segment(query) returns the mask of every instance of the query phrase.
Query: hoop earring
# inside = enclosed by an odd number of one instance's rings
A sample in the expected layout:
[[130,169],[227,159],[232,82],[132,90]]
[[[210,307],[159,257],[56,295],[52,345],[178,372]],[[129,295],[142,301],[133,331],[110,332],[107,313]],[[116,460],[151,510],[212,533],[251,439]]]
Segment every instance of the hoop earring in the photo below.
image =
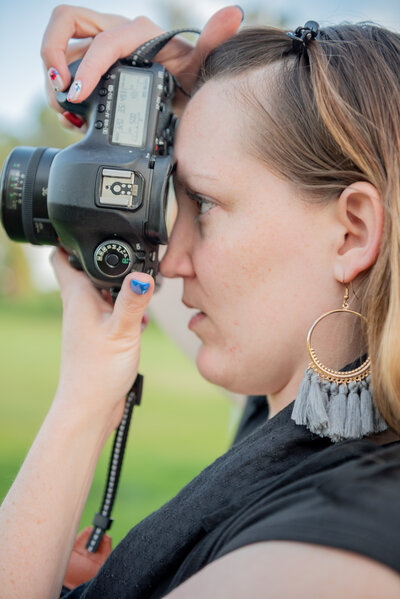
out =
[[318,357],[316,352],[312,347],[312,334],[317,324],[326,317],[335,313],[349,313],[357,316],[367,322],[364,316],[359,313],[349,309],[348,302],[349,294],[347,285],[342,307],[328,312],[319,317],[312,325],[307,336],[307,347],[311,360],[298,392],[291,417],[299,425],[304,425],[312,432],[322,437],[327,437],[335,442],[350,439],[358,439],[364,436],[384,431],[389,427],[382,417],[373,401],[373,394],[371,382],[371,362],[368,355],[362,364],[350,370],[336,371],[325,366]]

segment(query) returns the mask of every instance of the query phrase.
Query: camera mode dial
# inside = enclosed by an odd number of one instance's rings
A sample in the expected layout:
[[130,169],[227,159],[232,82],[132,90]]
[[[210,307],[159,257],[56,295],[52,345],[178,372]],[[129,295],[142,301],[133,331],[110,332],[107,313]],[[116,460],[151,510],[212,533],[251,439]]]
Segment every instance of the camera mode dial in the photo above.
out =
[[112,240],[107,240],[99,245],[95,251],[94,256],[94,262],[98,270],[103,274],[114,279],[125,275],[131,270],[133,263],[133,255],[132,250],[129,245],[120,241]]

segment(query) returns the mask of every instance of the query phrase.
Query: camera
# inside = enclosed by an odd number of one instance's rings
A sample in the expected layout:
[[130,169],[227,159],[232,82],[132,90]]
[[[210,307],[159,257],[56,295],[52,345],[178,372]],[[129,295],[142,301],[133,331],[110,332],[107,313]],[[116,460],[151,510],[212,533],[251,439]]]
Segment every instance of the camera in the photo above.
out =
[[[147,273],[155,277],[158,270],[158,246],[168,242],[167,222],[168,184],[173,165],[172,152],[176,118],[172,111],[172,101],[175,90],[175,79],[161,64],[145,60],[135,67],[125,59],[120,59],[105,73],[90,96],[80,104],[68,103],[66,91],[57,93],[58,103],[66,110],[84,116],[88,124],[87,133],[79,142],[64,149],[17,147],[8,156],[2,171],[0,185],[0,205],[2,222],[7,235],[14,241],[34,244],[61,245],[70,255],[70,261],[75,267],[83,269],[97,288],[119,289],[125,276],[133,270]],[[72,80],[79,65],[78,61],[69,66]]]

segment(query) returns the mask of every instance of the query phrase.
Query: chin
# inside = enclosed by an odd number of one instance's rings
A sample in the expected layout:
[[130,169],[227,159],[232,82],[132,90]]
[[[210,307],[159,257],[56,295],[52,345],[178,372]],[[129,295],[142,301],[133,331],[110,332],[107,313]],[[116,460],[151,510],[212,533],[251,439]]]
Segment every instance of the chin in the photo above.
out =
[[253,368],[253,362],[246,367],[243,354],[239,360],[235,357],[225,348],[221,348],[214,346],[209,347],[202,344],[198,352],[196,359],[196,365],[201,376],[211,383],[221,387],[233,393],[241,395],[267,395],[268,381],[265,380],[265,375],[260,378],[260,372],[265,372],[259,368]]
[[238,370],[234,363],[227,360],[226,351],[219,350],[209,348],[205,345],[201,345],[196,358],[196,363],[199,373],[208,381],[225,389],[234,393],[244,393],[237,389],[240,385],[240,380],[237,379],[238,375]]

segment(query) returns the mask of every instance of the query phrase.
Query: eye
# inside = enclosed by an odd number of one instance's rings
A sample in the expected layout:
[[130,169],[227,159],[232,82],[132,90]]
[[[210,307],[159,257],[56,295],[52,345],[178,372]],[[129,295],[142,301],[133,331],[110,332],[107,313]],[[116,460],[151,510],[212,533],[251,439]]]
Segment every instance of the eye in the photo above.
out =
[[202,215],[210,211],[216,204],[208,198],[193,192],[186,190],[186,194],[189,198],[195,202],[200,213],[195,217],[195,222]]

